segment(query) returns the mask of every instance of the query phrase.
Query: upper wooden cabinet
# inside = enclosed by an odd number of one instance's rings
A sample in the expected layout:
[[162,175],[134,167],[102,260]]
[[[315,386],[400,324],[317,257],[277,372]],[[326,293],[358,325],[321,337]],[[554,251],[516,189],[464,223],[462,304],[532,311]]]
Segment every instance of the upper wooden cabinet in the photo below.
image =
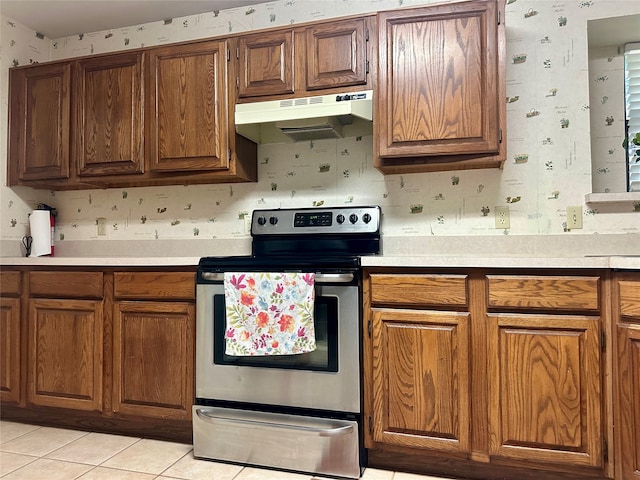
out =
[[9,185],[17,185],[23,182],[57,179],[68,179],[70,174],[71,80],[71,65],[66,62],[47,65],[37,65],[19,69],[11,69],[9,79],[9,142],[8,179]]
[[75,142],[78,176],[129,175],[144,172],[144,139],[143,122],[144,118],[143,85],[144,54],[140,51],[103,57],[83,59],[77,62],[74,69],[73,96],[76,102],[74,110],[74,120]]
[[293,83],[294,39],[293,30],[276,31],[276,32],[242,36],[239,38],[238,57],[239,64],[238,97],[250,97],[293,93],[294,89]]
[[38,188],[66,189],[252,181],[257,180],[257,146],[235,134],[232,113],[228,107],[231,98],[227,83],[229,50],[225,41],[211,41],[139,50],[41,65],[13,68],[10,72],[10,124],[8,170],[9,185],[26,185]]
[[238,39],[237,58],[238,62],[237,87],[237,94],[239,102],[265,100],[271,97],[295,97],[328,93],[331,89],[340,88],[342,92],[369,88],[369,59],[372,55],[370,50],[369,39],[372,17],[362,17],[314,24],[304,27],[280,29],[260,33],[241,35]]
[[150,168],[155,172],[206,171],[227,169],[230,159],[227,138],[227,115],[228,107],[227,88],[227,48],[225,40],[157,48],[149,50],[149,74],[147,133],[146,137],[149,144]]
[[500,167],[505,159],[506,87],[504,70],[505,40],[503,17],[504,2],[500,0],[474,0],[462,2],[378,13],[379,58],[375,102],[374,141],[376,167],[384,173],[399,173],[470,168]]
[[310,90],[358,85],[366,85],[369,71],[369,65],[366,45],[369,40],[369,29],[366,19],[362,18],[307,27],[305,31],[306,49],[306,89]]

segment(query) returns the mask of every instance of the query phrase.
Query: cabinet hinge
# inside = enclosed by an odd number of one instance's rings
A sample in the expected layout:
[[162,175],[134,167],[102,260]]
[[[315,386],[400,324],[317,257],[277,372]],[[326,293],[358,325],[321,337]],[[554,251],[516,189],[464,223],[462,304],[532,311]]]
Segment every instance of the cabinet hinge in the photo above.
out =
[[497,24],[500,25],[501,23],[501,12],[498,8],[497,13]]
[[236,50],[236,58],[239,59],[239,46]]
[[365,41],[368,42],[369,40],[369,30],[367,29],[365,29]]
[[600,340],[601,342],[601,350],[603,353],[606,352],[606,334],[604,330],[601,330]]
[[230,50],[227,50],[227,62],[230,62],[231,58],[231,54]]
[[368,416],[368,423],[369,433],[373,433],[373,421],[372,416]]
[[230,149],[228,149],[228,161],[230,162],[232,159],[232,150]]
[[365,63],[365,73],[367,73],[368,75],[370,68],[370,64],[368,60]]
[[367,327],[368,331],[368,335],[371,339],[372,333],[372,319],[368,320],[368,324]]
[[603,439],[603,459],[605,463],[607,463],[609,459],[608,450],[608,442],[606,437],[604,438]]
[[503,133],[501,127],[498,131],[498,137],[499,143],[502,143],[503,139]]

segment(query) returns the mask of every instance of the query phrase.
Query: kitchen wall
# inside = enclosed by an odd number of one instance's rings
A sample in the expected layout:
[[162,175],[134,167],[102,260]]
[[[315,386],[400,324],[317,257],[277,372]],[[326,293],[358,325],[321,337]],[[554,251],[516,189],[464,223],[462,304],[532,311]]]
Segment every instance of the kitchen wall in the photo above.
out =
[[[6,121],[0,125],[1,216],[0,240],[16,241],[26,232],[28,212],[40,201],[59,208],[56,241],[99,240],[209,239],[247,237],[245,215],[257,208],[361,204],[378,204],[383,207],[385,236],[463,236],[532,235],[536,236],[640,233],[640,205],[592,206],[584,204],[584,195],[592,191],[589,82],[595,81],[588,71],[586,29],[587,19],[640,12],[640,3],[623,0],[561,0],[555,1],[507,0],[506,13],[507,53],[507,160],[502,171],[496,169],[384,176],[372,167],[372,137],[317,141],[310,143],[261,145],[258,150],[259,183],[249,184],[155,187],[58,192],[6,187]],[[34,32],[8,18],[2,16],[0,74],[1,118],[7,119],[7,69],[12,65],[156,45],[332,17],[436,2],[401,0],[279,0],[258,5],[216,12],[57,39],[41,38]],[[583,230],[566,231],[566,207],[578,205],[584,209]],[[494,229],[493,210],[506,204],[510,210],[510,229]],[[98,217],[107,218],[107,237],[98,237],[95,222]],[[606,82],[599,82],[599,97],[606,96]]]

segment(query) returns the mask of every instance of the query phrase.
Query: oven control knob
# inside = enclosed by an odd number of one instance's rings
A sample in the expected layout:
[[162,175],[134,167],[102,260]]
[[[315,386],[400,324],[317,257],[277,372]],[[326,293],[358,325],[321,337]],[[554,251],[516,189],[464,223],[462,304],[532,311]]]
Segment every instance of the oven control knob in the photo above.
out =
[[263,216],[261,216],[257,218],[257,222],[260,226],[264,226],[266,223],[266,218]]
[[345,220],[345,216],[342,214],[338,214],[336,218],[337,223],[339,224],[343,224]]
[[272,225],[276,225],[278,222],[278,218],[274,216],[271,216],[269,219],[269,223]]
[[363,216],[363,220],[365,224],[368,224],[371,220],[372,219],[370,214],[369,213],[365,213]]
[[351,214],[349,218],[349,219],[352,224],[355,224],[358,220],[358,216],[355,214]]

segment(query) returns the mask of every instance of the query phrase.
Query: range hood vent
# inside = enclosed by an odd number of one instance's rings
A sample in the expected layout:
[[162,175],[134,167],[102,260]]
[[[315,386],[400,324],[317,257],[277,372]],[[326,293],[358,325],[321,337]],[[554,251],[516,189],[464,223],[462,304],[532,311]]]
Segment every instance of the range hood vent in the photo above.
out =
[[269,143],[306,141],[372,134],[373,104],[371,90],[340,95],[331,95],[243,104],[236,104],[235,121],[237,133],[248,138],[257,143]]

